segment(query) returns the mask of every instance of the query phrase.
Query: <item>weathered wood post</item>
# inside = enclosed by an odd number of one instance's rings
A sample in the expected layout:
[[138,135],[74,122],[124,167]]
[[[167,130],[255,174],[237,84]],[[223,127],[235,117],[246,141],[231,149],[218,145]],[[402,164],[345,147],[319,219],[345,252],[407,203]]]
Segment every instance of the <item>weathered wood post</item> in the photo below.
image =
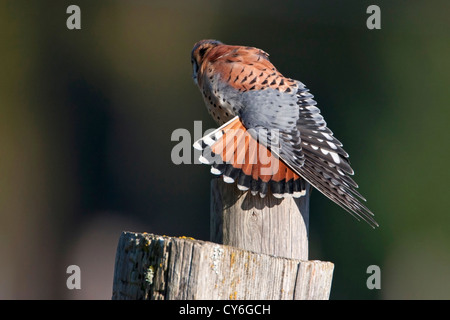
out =
[[232,246],[246,250],[281,257],[303,260],[308,260],[308,241],[309,207],[310,191],[308,187],[306,195],[300,198],[287,197],[283,199],[278,199],[269,194],[265,197],[253,196],[248,192],[242,192],[233,184],[224,183],[222,179],[218,178],[211,181],[211,218],[210,241]]
[[296,200],[292,198],[278,199],[269,194],[264,198],[239,191],[234,184],[226,184],[220,179],[213,179],[211,186],[211,242],[182,237],[169,237],[147,234],[124,232],[119,241],[116,257],[113,288],[113,299],[259,299],[329,299],[334,266],[331,262],[308,261],[308,244],[309,190],[305,197]]

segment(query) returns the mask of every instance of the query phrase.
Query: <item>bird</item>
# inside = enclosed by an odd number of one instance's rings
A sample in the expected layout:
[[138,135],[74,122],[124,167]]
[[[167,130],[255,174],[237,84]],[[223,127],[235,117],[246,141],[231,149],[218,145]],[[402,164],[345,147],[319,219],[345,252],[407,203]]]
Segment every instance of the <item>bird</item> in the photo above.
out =
[[364,203],[366,199],[357,191],[358,186],[351,176],[355,174],[350,165],[348,153],[343,149],[343,145],[328,127],[314,97],[302,82],[283,76],[269,60],[269,54],[262,50],[251,46],[229,45],[213,39],[207,39],[196,42],[191,52],[192,76],[202,95],[208,111],[219,127],[193,143],[193,148],[202,151],[199,159],[201,163],[211,165],[211,173],[222,177],[226,183],[236,183],[238,189],[263,197],[270,193],[277,198],[293,197],[298,198],[304,196],[310,185],[348,212],[358,220],[362,219],[374,228],[379,226],[370,210]]

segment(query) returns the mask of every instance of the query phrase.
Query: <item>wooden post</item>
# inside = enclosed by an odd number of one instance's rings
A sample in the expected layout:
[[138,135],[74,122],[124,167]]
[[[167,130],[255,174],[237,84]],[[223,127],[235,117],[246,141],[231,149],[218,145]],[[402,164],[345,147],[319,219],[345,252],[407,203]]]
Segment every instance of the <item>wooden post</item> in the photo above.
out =
[[332,280],[333,264],[329,262],[296,260],[255,253],[228,246],[219,245],[214,243],[182,237],[180,238],[128,232],[124,232],[120,238],[116,258],[113,288],[113,299],[203,300],[208,299],[224,300],[247,299],[267,300],[328,299]]
[[334,266],[331,262],[308,261],[308,227],[309,189],[306,196],[296,200],[292,198],[277,199],[269,194],[264,198],[238,191],[235,185],[226,184],[215,178],[212,182],[211,215],[211,242],[204,241],[183,237],[179,238],[129,232],[124,232],[120,238],[117,250],[113,286],[113,299],[257,299],[261,300],[274,299],[329,299]]
[[289,197],[278,199],[269,194],[262,198],[258,195],[253,197],[249,192],[242,192],[233,184],[225,183],[220,177],[211,181],[211,217],[210,240],[217,243],[228,245],[255,252],[281,257],[304,260],[308,260],[308,238],[310,189],[308,184],[306,195],[300,198]]

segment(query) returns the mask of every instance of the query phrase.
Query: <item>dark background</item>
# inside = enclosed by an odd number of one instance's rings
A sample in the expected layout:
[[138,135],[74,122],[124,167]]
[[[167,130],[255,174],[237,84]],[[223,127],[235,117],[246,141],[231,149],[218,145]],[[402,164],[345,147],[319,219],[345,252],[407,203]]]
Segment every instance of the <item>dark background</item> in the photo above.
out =
[[[173,165],[170,154],[177,142],[171,141],[171,133],[178,128],[186,128],[193,134],[194,120],[203,120],[203,131],[216,126],[207,113],[200,94],[191,79],[190,52],[195,41],[213,37],[228,44],[256,46],[270,53],[271,60],[285,76],[301,80],[311,89],[328,124],[350,155],[360,189],[381,226],[375,230],[353,218],[318,192],[313,192],[310,216],[310,258],[335,262],[331,299],[450,299],[450,290],[449,139],[450,36],[450,3],[446,1],[155,1],[1,1],[0,11],[0,299],[111,299],[115,248],[122,230],[209,239],[209,167],[202,165]],[[73,264],[81,267],[81,290],[66,289],[66,267]],[[81,7],[81,30],[68,30],[66,9],[71,3]],[[366,9],[372,3],[381,7],[381,30],[368,30]],[[381,269],[381,290],[369,290],[366,286],[368,265],[378,265]]]

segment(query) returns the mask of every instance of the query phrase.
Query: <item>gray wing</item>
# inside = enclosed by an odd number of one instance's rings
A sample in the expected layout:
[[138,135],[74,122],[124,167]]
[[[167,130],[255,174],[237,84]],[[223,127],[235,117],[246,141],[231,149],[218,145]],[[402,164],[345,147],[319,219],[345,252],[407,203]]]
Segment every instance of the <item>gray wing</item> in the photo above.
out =
[[297,104],[297,98],[295,93],[284,93],[274,89],[269,88],[264,90],[250,91],[243,93],[241,102],[243,106],[240,110],[240,116],[244,125],[252,136],[260,143],[269,148],[290,166],[296,169],[304,165],[304,155],[302,151],[300,132],[297,125],[300,119],[299,108]]
[[366,201],[357,191],[358,186],[350,176],[354,174],[348,159],[348,155],[342,147],[342,143],[333,136],[333,132],[328,128],[312,95],[302,83],[298,82],[298,90],[293,92],[282,92],[272,89],[244,92],[242,100],[243,106],[240,110],[240,116],[244,125],[253,136],[267,147],[279,146],[273,151],[290,167],[319,191],[357,218],[361,218],[367,222],[373,227],[379,225],[373,218],[373,214],[360,200]]

